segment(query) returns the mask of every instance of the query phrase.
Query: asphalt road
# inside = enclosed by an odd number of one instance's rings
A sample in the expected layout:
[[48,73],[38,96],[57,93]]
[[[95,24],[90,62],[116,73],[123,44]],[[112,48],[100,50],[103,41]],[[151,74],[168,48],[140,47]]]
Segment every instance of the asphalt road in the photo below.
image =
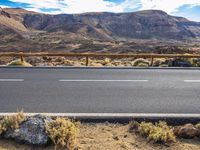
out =
[[50,68],[0,68],[0,112],[14,112],[18,109],[22,108],[27,112],[32,112],[41,113],[45,112],[58,113],[200,113],[200,70],[184,69],[104,69],[100,69]]

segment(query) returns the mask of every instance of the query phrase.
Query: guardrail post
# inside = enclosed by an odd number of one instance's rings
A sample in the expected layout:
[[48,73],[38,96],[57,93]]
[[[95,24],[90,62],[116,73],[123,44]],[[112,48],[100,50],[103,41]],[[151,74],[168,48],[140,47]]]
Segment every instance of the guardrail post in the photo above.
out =
[[153,66],[154,58],[155,57],[151,57],[150,67],[151,66]]
[[90,57],[86,56],[86,66],[88,66],[89,62],[89,58]]
[[[20,56],[21,62],[25,62],[23,61],[25,60],[23,55]],[[20,54],[22,54],[21,52]]]

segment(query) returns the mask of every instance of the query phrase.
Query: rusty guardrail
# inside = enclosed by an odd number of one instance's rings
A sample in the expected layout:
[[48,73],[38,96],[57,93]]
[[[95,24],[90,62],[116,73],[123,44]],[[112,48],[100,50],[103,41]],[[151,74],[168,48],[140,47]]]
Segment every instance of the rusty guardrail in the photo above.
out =
[[0,57],[20,57],[22,62],[23,60],[24,62],[24,57],[36,56],[40,57],[49,56],[49,57],[54,56],[71,57],[85,57],[86,59],[86,66],[88,66],[89,62],[89,57],[100,57],[117,58],[150,58],[151,60],[151,67],[153,64],[154,58],[200,58],[200,55],[196,54],[144,54],[146,53],[140,54],[120,54],[102,53],[26,53],[18,52],[20,53],[12,52],[2,52],[1,54],[0,52]]

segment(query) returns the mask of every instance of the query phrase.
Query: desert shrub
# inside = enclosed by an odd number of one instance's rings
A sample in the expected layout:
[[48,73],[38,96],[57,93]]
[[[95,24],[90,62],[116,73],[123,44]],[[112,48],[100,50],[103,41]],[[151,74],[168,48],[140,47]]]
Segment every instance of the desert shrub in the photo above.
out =
[[192,62],[192,66],[195,67],[200,67],[200,59],[198,58],[194,58]]
[[200,130],[200,122],[196,124],[195,127]]
[[141,58],[137,58],[139,59],[135,59],[132,63],[133,66],[140,66],[145,67],[143,66],[147,67],[146,66],[148,67],[149,65],[149,61]]
[[8,66],[28,66],[26,67],[32,66],[32,65],[25,61],[20,61],[22,60],[18,59],[16,60],[15,60],[9,63]]
[[65,148],[65,147],[70,150],[73,150],[77,144],[76,140],[79,130],[79,129],[76,124],[71,121],[71,120],[63,118],[59,118],[59,117],[55,120],[47,124],[46,125],[46,130],[48,135],[55,145],[55,147]]
[[9,129],[18,129],[21,123],[26,120],[26,118],[23,112],[21,112],[23,111],[19,112],[15,115],[10,116],[6,116],[1,120],[0,121],[0,134],[1,134],[8,130]]
[[163,64],[159,65],[159,67],[169,67],[169,65],[167,64]]
[[149,123],[144,122],[140,123],[139,127],[138,128],[138,132],[142,135],[146,137],[149,141],[158,142],[166,143],[169,142],[175,142],[176,140],[176,138],[174,134],[172,129],[168,126],[166,122],[160,121],[159,122],[154,124],[149,122]]
[[131,131],[131,132],[135,130],[138,130],[138,128],[140,124],[136,121],[133,121],[129,122],[129,131]]
[[149,65],[145,63],[140,63],[136,66],[139,67],[149,67]]
[[159,58],[158,60],[158,58],[154,60],[153,65],[154,66],[168,65],[168,61],[170,61],[164,58]]

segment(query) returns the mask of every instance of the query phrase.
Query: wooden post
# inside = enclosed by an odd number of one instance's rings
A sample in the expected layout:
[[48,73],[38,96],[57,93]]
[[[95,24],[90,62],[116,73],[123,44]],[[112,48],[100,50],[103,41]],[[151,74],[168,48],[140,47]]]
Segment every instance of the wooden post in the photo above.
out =
[[153,66],[154,58],[152,57],[151,59],[150,66]]
[[[24,62],[24,56],[22,55],[20,56],[21,62]],[[22,53],[21,52],[21,54],[22,54]]]
[[89,62],[89,58],[90,57],[86,56],[86,66],[88,66]]

